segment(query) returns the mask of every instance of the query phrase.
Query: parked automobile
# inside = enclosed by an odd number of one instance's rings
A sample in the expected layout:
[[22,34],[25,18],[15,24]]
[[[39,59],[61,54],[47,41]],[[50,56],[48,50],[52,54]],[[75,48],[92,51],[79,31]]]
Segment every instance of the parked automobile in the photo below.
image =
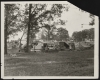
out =
[[54,44],[56,43],[51,43],[47,42],[49,43],[43,43],[42,50],[43,51],[57,51],[58,49],[58,45]]

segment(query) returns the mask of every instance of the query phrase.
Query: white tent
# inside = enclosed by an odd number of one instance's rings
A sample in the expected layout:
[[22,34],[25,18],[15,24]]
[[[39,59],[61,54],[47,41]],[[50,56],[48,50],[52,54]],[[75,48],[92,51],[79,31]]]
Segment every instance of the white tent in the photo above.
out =
[[34,51],[40,51],[42,48],[43,44],[44,43],[39,41],[37,45],[33,45],[33,48],[30,50],[32,51],[36,50]]

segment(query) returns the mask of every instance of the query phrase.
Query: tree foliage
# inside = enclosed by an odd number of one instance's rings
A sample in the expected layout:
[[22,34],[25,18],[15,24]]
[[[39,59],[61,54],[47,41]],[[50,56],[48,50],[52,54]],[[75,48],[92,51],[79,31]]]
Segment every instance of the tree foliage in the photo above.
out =
[[19,18],[20,12],[18,5],[20,4],[16,5],[17,4],[5,4],[5,21],[6,23],[7,21],[7,25],[5,22],[5,28],[7,27],[7,33],[8,37],[10,35],[16,35],[14,34],[20,30],[19,24],[20,26],[20,22],[18,16]]
[[94,40],[94,28],[90,28],[92,29],[86,29],[81,31],[75,32],[72,34],[72,38],[73,37],[75,41],[84,41],[86,39],[90,39]]
[[89,25],[94,25],[95,23],[95,16],[92,14],[91,13],[89,17],[91,18],[91,23],[90,21]]
[[[15,32],[22,31],[23,31],[23,34],[20,40],[21,40],[24,34],[24,31],[26,28],[27,32],[27,39],[28,41],[33,38],[35,38],[35,34],[40,31],[38,30],[43,27],[44,27],[48,30],[48,34],[49,36],[54,34],[52,33],[55,25],[60,25],[58,24],[64,25],[65,23],[66,22],[60,19],[56,22],[53,20],[56,18],[61,17],[61,13],[66,10],[67,12],[69,7],[65,4],[50,4],[51,5],[50,9],[47,9],[49,4],[29,4],[25,4],[23,9],[19,8],[22,6],[19,4],[5,4],[5,28],[7,31],[7,38],[10,35],[14,35],[17,33]],[[53,24],[48,24],[53,21],[54,21]],[[28,6],[31,5],[31,8]],[[46,22],[48,23],[45,23]]]
[[[26,36],[30,36],[33,37],[31,36],[35,37],[35,35],[39,30],[40,28],[44,27],[49,31],[52,29],[50,28],[54,25],[60,24],[64,25],[64,21],[63,20],[59,20],[59,23],[54,24],[56,23],[54,23],[50,25],[49,23],[55,19],[55,18],[60,17],[61,17],[61,14],[63,10],[67,10],[66,11],[68,10],[67,7],[68,9],[67,5],[59,4],[52,4],[50,9],[49,10],[47,9],[49,4],[30,4],[32,5],[30,15],[29,13],[30,9],[29,11],[29,7],[30,3],[29,6],[27,3],[25,6],[25,14],[28,16],[25,18],[28,18],[28,19],[25,20],[28,20],[27,22],[25,21],[27,23],[29,23],[29,18],[29,16],[32,16],[31,17],[30,21],[31,19],[30,24],[30,30],[32,30],[28,32],[30,32],[30,34]],[[52,33],[50,32],[48,32],[48,37],[49,35],[49,33]],[[48,24],[45,23],[46,21],[47,23]],[[48,29],[49,27],[50,29]],[[29,29],[29,26],[28,27]]]
[[57,29],[57,33],[55,38],[57,39],[55,40],[61,41],[65,40],[66,41],[69,37],[68,31],[64,28],[61,27]]
[[5,54],[7,54],[7,39],[8,39],[10,35],[14,35],[12,36],[16,35],[16,31],[17,33],[20,29],[20,27],[18,26],[20,23],[18,19],[19,14],[20,16],[19,11],[20,13],[18,5],[14,4],[5,4],[4,7],[5,14],[4,17],[4,23],[5,37]]

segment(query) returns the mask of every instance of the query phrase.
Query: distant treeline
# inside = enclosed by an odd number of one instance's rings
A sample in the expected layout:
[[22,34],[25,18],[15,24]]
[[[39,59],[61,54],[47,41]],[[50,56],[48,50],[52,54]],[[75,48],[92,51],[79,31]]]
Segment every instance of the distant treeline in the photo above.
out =
[[86,29],[81,31],[77,31],[72,34],[73,39],[76,41],[83,41],[87,39],[88,40],[94,40],[94,28],[90,28],[92,29]]

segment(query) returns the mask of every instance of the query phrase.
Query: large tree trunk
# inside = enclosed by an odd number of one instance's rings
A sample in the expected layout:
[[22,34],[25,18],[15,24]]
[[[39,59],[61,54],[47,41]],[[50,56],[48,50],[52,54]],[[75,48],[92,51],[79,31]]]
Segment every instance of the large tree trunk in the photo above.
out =
[[6,15],[5,22],[5,37],[4,35],[5,40],[5,44],[4,53],[7,54],[7,32],[8,28],[7,23],[7,17]]
[[28,26],[27,39],[27,50],[25,51],[29,52],[29,38],[30,32],[30,28],[31,16],[31,12],[32,4],[29,4],[29,21]]

